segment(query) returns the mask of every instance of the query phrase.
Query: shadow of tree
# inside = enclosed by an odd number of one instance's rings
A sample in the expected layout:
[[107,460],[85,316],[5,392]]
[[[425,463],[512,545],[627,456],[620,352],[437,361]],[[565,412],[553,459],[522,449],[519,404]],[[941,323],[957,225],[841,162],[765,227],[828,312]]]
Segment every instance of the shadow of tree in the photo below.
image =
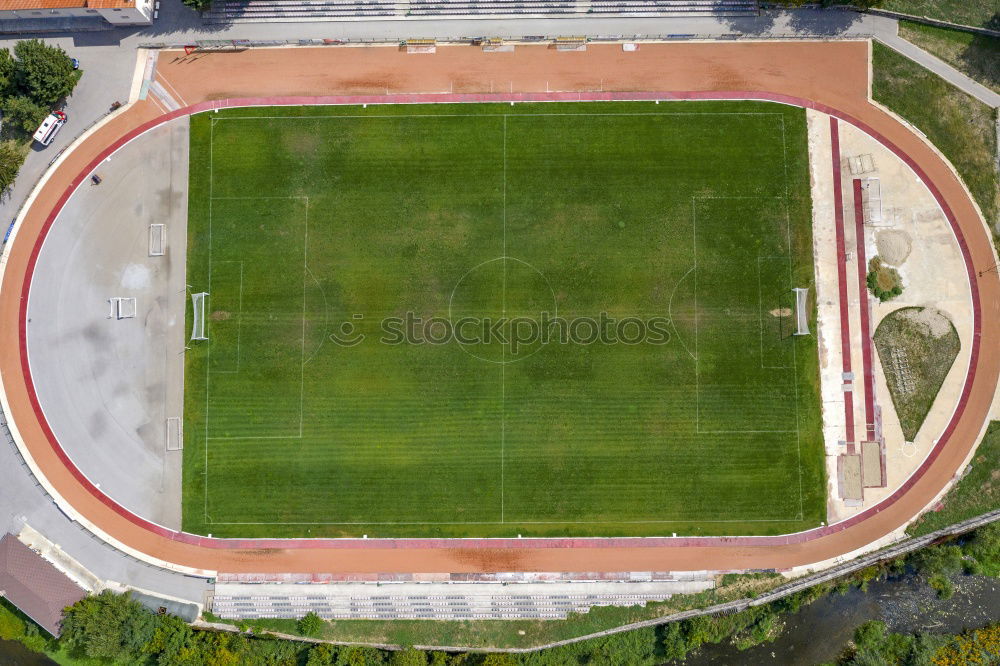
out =
[[959,56],[968,74],[974,78],[984,82],[995,90],[1000,88],[1000,38],[976,34],[972,39],[968,46]]
[[717,16],[718,20],[729,28],[732,32],[747,35],[761,35],[772,31],[776,22],[780,12],[766,10],[761,12],[756,16]]
[[789,26],[793,32],[808,35],[828,35],[832,36],[840,34],[862,21],[863,13],[848,10],[811,8],[789,11]]
[[984,27],[992,30],[996,30],[1000,31],[1000,11],[998,11],[985,23]]

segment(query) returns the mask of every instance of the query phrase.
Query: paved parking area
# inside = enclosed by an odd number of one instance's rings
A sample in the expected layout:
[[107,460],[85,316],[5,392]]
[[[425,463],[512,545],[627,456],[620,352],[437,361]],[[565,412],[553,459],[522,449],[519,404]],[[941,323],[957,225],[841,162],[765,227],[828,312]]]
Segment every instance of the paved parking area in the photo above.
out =
[[[34,275],[28,313],[29,360],[41,406],[59,441],[78,467],[109,496],[137,514],[172,529],[180,529],[182,450],[167,450],[167,418],[182,418],[187,196],[188,122],[186,118],[156,128],[141,140],[125,146],[96,170],[102,184],[82,183],[54,223],[43,246]],[[151,225],[162,225],[167,237],[162,256],[151,256]]]

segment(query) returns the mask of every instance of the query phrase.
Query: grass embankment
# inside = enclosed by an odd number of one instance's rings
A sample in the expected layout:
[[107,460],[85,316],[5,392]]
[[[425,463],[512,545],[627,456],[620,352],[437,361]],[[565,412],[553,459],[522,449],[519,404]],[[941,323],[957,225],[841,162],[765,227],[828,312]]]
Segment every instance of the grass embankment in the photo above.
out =
[[[282,108],[241,109],[192,117],[187,283],[210,294],[207,342],[193,344],[185,359],[184,529],[219,536],[583,536],[789,533],[818,526],[825,516],[816,337],[793,335],[793,287],[811,286],[813,273],[805,115],[802,109],[760,102],[671,102]],[[459,342],[447,329],[475,339],[490,321],[501,323],[501,333],[546,331],[548,343]],[[408,343],[391,342],[385,324],[416,316]],[[352,346],[334,344],[346,325],[367,336]],[[668,339],[634,336],[658,319]],[[631,325],[597,325],[605,317]]]
[[1000,12],[994,0],[885,0],[879,7],[887,10],[910,14],[916,16],[921,16],[958,24],[1000,30]]
[[906,531],[912,536],[918,536],[932,532],[947,526],[1000,508],[1000,421],[994,421],[990,425],[971,462],[969,472],[944,496],[939,510],[928,512],[908,527]]
[[906,440],[913,441],[925,419],[961,347],[960,339],[952,323],[941,313],[930,308],[908,307],[893,311],[882,320],[875,332],[874,339],[893,403]]
[[956,30],[945,29],[907,21],[899,21],[899,36],[922,48],[943,60],[985,86],[1000,93],[1000,38],[993,37]]
[[917,127],[952,163],[976,200],[990,227],[996,233],[1000,224],[1000,178],[997,173],[996,111],[959,90],[934,74],[879,43],[873,43],[873,98]]

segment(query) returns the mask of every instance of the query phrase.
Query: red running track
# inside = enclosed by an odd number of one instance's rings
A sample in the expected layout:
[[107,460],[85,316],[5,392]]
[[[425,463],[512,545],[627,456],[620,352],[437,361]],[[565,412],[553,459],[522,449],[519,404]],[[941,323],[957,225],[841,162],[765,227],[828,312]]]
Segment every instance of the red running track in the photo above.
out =
[[[966,407],[978,366],[982,320],[980,295],[970,254],[960,227],[947,202],[919,165],[875,129],[837,109],[791,95],[742,91],[715,92],[454,94],[425,94],[250,98],[203,102],[165,114],[134,128],[101,151],[70,183],[48,214],[32,249],[22,289],[18,331],[21,367],[34,413],[57,457],[84,489],[127,521],[162,539],[210,549],[240,550],[263,559],[270,551],[285,552],[300,549],[463,549],[504,550],[568,548],[674,548],[688,546],[715,546],[735,548],[801,544],[849,529],[860,524],[899,501],[920,480],[947,445]],[[673,99],[757,99],[816,109],[831,115],[831,129],[834,139],[834,170],[839,183],[837,119],[851,123],[879,140],[910,166],[930,189],[951,225],[964,256],[971,287],[974,318],[970,367],[957,409],[938,442],[915,473],[885,501],[839,523],[791,535],[752,537],[623,538],[435,539],[218,539],[178,532],[159,526],[126,510],[100,491],[75,467],[48,426],[33,387],[27,355],[26,310],[32,272],[46,234],[75,188],[81,184],[91,171],[118,148],[153,127],[184,115],[221,108],[256,106],[319,104],[368,104],[569,101],[668,100]],[[843,209],[840,188],[835,186],[838,221],[838,246],[839,270],[844,271]],[[846,274],[840,281],[842,300],[846,300]],[[842,329],[849,350],[848,329]],[[850,353],[844,353],[845,363],[849,363]]]

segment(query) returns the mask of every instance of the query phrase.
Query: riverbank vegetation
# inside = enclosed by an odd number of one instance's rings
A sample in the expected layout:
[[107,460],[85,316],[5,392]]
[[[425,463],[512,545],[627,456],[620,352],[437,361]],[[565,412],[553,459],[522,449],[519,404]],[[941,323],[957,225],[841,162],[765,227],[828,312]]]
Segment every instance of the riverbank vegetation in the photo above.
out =
[[948,526],[1000,508],[1000,465],[1000,421],[993,421],[989,425],[982,441],[976,451],[972,460],[960,479],[942,499],[936,507],[912,523],[907,529],[909,536],[919,536],[930,533]]
[[973,664],[994,664],[1000,662],[1000,623],[995,623],[979,629],[971,630],[955,635],[938,635],[919,632],[910,634],[888,632],[885,623],[878,621],[870,621],[858,627],[851,642],[842,655],[835,663],[839,666],[858,666],[876,664],[955,666]]

